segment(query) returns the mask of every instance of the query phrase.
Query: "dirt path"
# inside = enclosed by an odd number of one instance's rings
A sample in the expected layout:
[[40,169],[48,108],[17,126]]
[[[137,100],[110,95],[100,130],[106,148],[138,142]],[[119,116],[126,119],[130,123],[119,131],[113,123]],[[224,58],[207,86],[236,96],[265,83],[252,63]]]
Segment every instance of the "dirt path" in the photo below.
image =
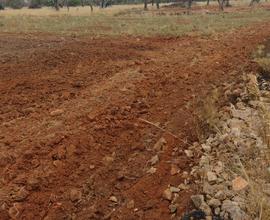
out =
[[[233,79],[236,75],[254,68],[249,55],[256,46],[270,35],[270,25],[262,25],[212,37],[187,37],[166,39],[162,38],[141,39],[122,38],[121,40],[56,38],[48,36],[22,36],[0,35],[0,123],[0,203],[1,207],[0,219],[9,219],[9,215],[19,219],[155,219],[169,219],[171,215],[168,208],[169,202],[161,198],[162,193],[168,184],[179,185],[187,178],[183,174],[197,159],[187,158],[183,150],[188,146],[183,142],[191,142],[197,140],[192,107],[194,98],[203,98],[214,86]],[[177,216],[181,216],[190,207],[189,196],[194,189],[181,191],[179,198]],[[156,169],[154,174],[147,173],[151,167],[150,159],[158,153],[160,161],[153,165]],[[165,138],[164,150],[157,153],[153,148],[161,137]],[[146,119],[175,134],[177,138],[139,119]],[[178,174],[171,175],[171,167],[178,169]],[[117,202],[110,201],[116,197]],[[190,185],[195,180],[190,179]]]

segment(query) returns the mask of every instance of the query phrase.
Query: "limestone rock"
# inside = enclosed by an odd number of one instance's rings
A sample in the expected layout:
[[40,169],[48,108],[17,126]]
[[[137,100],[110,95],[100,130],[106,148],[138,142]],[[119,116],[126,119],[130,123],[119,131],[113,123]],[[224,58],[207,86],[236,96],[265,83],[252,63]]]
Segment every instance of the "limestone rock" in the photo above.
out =
[[204,196],[199,194],[200,195],[195,195],[191,196],[191,199],[194,205],[198,210],[204,202]]
[[207,174],[207,179],[209,183],[215,183],[217,180],[217,176],[214,172],[210,171],[208,171]]
[[220,200],[213,198],[208,201],[208,205],[214,208],[216,208],[220,206],[221,206],[221,204]]
[[118,201],[118,200],[115,196],[111,196],[109,199],[111,201],[115,203],[119,202]]

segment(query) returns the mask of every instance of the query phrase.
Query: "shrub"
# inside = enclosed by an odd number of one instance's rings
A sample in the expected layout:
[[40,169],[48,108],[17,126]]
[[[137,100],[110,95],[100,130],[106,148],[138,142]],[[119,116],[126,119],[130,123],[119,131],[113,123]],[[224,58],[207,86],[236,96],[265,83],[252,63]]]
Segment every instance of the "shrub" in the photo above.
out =
[[52,0],[40,0],[42,6],[53,7],[54,5],[54,1]]
[[33,9],[37,9],[42,7],[42,4],[40,0],[31,0],[29,6],[29,8]]
[[4,10],[4,6],[1,2],[0,5],[0,10]]
[[8,2],[8,6],[14,9],[21,9],[24,5],[24,0],[11,0],[9,1]]

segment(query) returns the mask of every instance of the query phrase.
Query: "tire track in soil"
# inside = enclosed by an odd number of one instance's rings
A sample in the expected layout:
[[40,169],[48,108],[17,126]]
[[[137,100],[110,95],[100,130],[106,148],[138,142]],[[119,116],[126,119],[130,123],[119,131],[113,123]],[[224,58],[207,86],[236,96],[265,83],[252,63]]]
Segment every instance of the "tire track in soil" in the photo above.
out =
[[[196,132],[192,114],[194,110],[192,103],[194,98],[203,98],[212,87],[234,79],[243,71],[252,71],[255,67],[248,56],[257,44],[269,36],[270,30],[266,23],[236,31],[211,37],[196,37],[136,39],[126,38],[119,40],[97,39],[82,39],[58,38],[47,36],[40,37],[24,36],[18,37],[6,35],[1,35],[0,46],[11,42],[12,48],[1,47],[0,81],[1,104],[0,113],[0,172],[1,176],[0,187],[1,219],[9,219],[8,210],[19,219],[71,219],[75,216],[80,219],[170,219],[168,207],[169,203],[161,198],[162,193],[169,184],[178,185],[184,181],[182,173],[189,170],[196,159],[187,158],[183,152],[186,147],[182,142],[148,124],[142,123],[138,118],[143,118],[156,123],[182,138],[191,142],[196,140]],[[159,153],[160,162],[155,166],[158,170],[153,174],[146,174],[150,167],[147,161],[156,154],[152,147],[163,136],[167,142],[165,151]],[[177,217],[191,207],[189,199],[193,189],[180,192]],[[176,164],[180,171],[177,175],[170,175],[171,164]],[[126,207],[129,200],[134,200],[136,212]],[[110,196],[116,196],[118,203],[109,202]],[[53,110],[60,110],[58,115],[51,116]],[[71,189],[75,197],[73,202],[70,197]],[[189,182],[194,186],[194,179]]]

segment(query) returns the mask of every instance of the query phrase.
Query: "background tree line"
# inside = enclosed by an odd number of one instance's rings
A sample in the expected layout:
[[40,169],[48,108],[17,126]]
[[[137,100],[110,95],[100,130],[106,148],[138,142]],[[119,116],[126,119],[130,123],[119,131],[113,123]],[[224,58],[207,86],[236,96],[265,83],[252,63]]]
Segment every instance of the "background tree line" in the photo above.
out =
[[[40,8],[44,6],[53,7],[58,10],[62,7],[66,6],[68,8],[74,6],[90,6],[92,11],[94,5],[99,7],[104,8],[108,7],[112,5],[127,4],[139,4],[144,3],[144,9],[147,10],[149,4],[155,5],[158,9],[160,3],[170,3],[172,2],[181,4],[188,8],[191,8],[192,2],[198,0],[141,0],[0,0],[0,10],[4,10],[5,7],[9,7],[15,9],[19,9],[23,7],[36,8]],[[222,10],[226,7],[230,6],[229,0],[216,0],[221,10]],[[260,0],[250,0],[250,7],[255,3],[259,3]],[[209,4],[210,0],[204,0],[208,6]]]

